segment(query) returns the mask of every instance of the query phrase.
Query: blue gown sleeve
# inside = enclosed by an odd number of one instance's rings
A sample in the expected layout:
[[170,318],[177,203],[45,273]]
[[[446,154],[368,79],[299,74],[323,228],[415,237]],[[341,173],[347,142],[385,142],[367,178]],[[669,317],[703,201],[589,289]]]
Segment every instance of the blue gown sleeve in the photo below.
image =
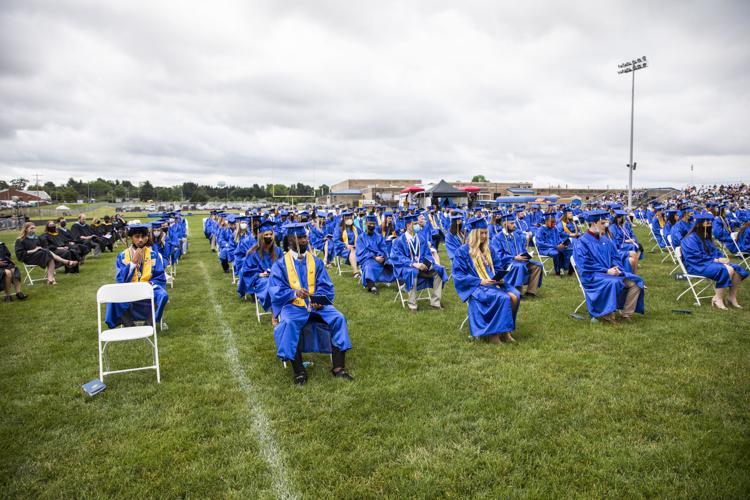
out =
[[476,275],[470,260],[467,246],[463,246],[458,249],[454,255],[453,264],[453,272],[452,276],[457,294],[464,303],[470,298],[475,289],[481,285],[481,279]]
[[115,279],[117,283],[126,283],[131,281],[135,270],[135,265],[131,264],[124,264],[124,253],[119,253],[116,262],[116,268]]
[[331,280],[324,263],[317,257],[315,258],[316,274],[316,278],[315,295],[325,295],[332,303],[335,298],[335,292],[333,283]]

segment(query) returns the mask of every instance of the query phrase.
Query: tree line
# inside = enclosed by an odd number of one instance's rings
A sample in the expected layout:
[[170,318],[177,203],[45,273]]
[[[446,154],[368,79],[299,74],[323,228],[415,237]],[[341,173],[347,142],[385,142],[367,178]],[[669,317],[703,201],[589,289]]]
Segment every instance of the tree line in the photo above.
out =
[[195,203],[205,203],[211,201],[229,201],[269,199],[282,196],[319,196],[328,194],[330,190],[329,186],[324,184],[316,188],[302,183],[288,185],[280,184],[253,185],[248,187],[235,185],[221,186],[200,185],[191,181],[172,186],[155,186],[149,181],[135,184],[126,180],[107,180],[99,177],[94,181],[77,180],[71,177],[65,184],[56,184],[50,181],[39,185],[31,184],[28,179],[18,178],[8,181],[0,180],[0,190],[10,188],[31,191],[44,191],[50,195],[53,201],[62,202],[74,202],[78,200],[91,200],[113,202],[136,199],[143,201],[181,201],[188,200]]

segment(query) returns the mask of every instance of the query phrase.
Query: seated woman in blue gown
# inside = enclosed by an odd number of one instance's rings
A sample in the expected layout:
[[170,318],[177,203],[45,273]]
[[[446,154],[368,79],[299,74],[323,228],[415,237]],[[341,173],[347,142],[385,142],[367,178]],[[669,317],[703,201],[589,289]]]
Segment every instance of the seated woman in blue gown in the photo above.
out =
[[573,252],[572,243],[573,239],[561,237],[555,222],[555,212],[549,212],[544,214],[544,224],[536,230],[536,241],[537,249],[540,255],[549,257],[553,261],[555,274],[561,277],[561,271],[568,271],[568,275],[573,273],[569,259]]
[[670,230],[665,229],[665,233],[670,235],[671,243],[673,248],[679,247],[682,239],[686,236],[692,227],[693,223],[691,222],[694,214],[692,207],[686,206],[677,211],[677,219],[675,223],[671,225]]
[[655,212],[653,217],[651,221],[651,228],[656,242],[660,248],[664,248],[667,244],[664,236],[662,230],[666,224],[666,222],[663,205],[655,205],[654,208]]
[[627,264],[628,271],[637,274],[639,260],[644,259],[643,248],[638,241],[630,226],[626,222],[627,212],[623,210],[614,210],[614,214],[609,228],[610,236],[615,246],[624,258],[623,264]]
[[354,277],[359,279],[360,275],[356,258],[356,242],[360,233],[359,229],[354,225],[353,214],[349,210],[341,213],[341,222],[334,235],[335,254],[351,265]]
[[726,247],[728,251],[735,255],[740,250],[733,240],[731,235],[732,231],[731,225],[726,216],[726,205],[721,205],[714,208],[712,212],[715,216],[713,220],[712,233],[713,238],[718,239]]
[[457,250],[466,243],[466,237],[463,228],[463,216],[459,215],[452,215],[450,218],[450,226],[445,238],[445,242],[446,252],[450,260],[452,261]]
[[217,237],[217,242],[219,253],[220,262],[223,270],[226,274],[230,272],[230,265],[234,257],[234,251],[236,246],[233,239],[236,229],[236,216],[233,214],[229,214],[221,225]]
[[259,228],[259,241],[246,252],[240,272],[237,289],[238,297],[243,298],[248,294],[253,302],[257,300],[265,312],[271,308],[271,299],[268,287],[271,267],[284,254],[276,244],[276,240],[274,232],[275,222],[266,219]]
[[737,245],[740,251],[744,254],[750,254],[750,222],[745,222],[739,229],[737,233]]
[[286,237],[289,250],[271,268],[270,287],[273,315],[280,320],[274,329],[274,337],[277,348],[277,356],[283,361],[290,361],[293,369],[293,379],[296,384],[307,383],[307,375],[302,358],[302,352],[331,352],[333,367],[331,371],[334,377],[353,380],[345,368],[345,353],[352,347],[345,318],[332,304],[334,300],[334,288],[323,262],[308,251],[308,240],[304,224],[288,224]]
[[233,258],[233,264],[235,276],[239,276],[249,249],[256,245],[257,242],[250,229],[248,224],[249,218],[248,216],[238,217],[239,221],[238,228],[234,236],[235,248]]
[[609,212],[598,210],[585,214],[590,229],[582,235],[575,247],[575,261],[578,268],[581,282],[584,289],[587,307],[591,317],[603,322],[616,323],[615,312],[620,310],[622,320],[630,322],[635,312],[644,313],[644,297],[643,280],[637,275],[627,272],[622,268],[620,259],[613,242],[606,235]]
[[494,265],[510,270],[504,279],[505,283],[515,288],[521,292],[524,285],[527,285],[527,290],[525,295],[534,297],[541,286],[543,273],[541,262],[532,260],[526,246],[526,236],[516,228],[515,214],[509,213],[502,216],[502,230],[491,239],[490,245],[501,260]]
[[516,342],[511,333],[515,330],[515,322],[520,300],[520,292],[502,280],[494,281],[495,273],[500,270],[501,257],[492,250],[488,237],[487,221],[481,218],[473,218],[466,224],[470,227],[469,242],[459,248],[453,260],[453,276],[456,290],[461,300],[468,303],[468,313],[471,335],[475,337],[485,337],[493,343],[508,342]]
[[370,293],[377,294],[378,290],[376,283],[392,283],[395,279],[392,265],[388,262],[389,258],[387,251],[384,237],[376,230],[377,224],[377,216],[373,214],[366,216],[365,225],[365,231],[358,237],[356,245],[356,259],[362,272],[361,283]]
[[683,262],[688,273],[702,276],[715,281],[715,295],[712,299],[712,305],[723,310],[727,310],[725,302],[736,308],[742,308],[737,300],[737,293],[743,280],[748,277],[748,272],[739,265],[731,263],[715,245],[712,240],[712,231],[713,215],[709,213],[695,215],[695,226],[681,242],[681,254]]
[[[117,283],[146,282],[151,284],[154,292],[154,301],[156,322],[159,323],[169,299],[166,289],[165,263],[161,255],[150,246],[150,234],[148,225],[131,225],[127,231],[132,240],[132,245],[120,253],[116,260],[116,271],[115,278]],[[147,325],[152,323],[151,308],[150,300],[142,300],[137,302],[125,303],[107,304],[105,321],[110,328],[114,328],[120,324],[129,327],[134,326],[134,321],[145,321]]]
[[394,220],[393,213],[387,210],[384,214],[382,222],[380,226],[380,232],[383,237],[385,241],[386,250],[386,254],[389,255],[391,251],[393,242],[398,237],[398,233],[395,226]]

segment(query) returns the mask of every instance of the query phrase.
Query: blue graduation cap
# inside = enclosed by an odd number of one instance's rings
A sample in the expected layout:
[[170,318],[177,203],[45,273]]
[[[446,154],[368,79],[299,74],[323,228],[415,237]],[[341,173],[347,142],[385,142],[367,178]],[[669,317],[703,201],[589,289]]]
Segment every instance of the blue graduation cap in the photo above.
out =
[[554,212],[546,212],[544,215],[544,219],[555,219],[556,217],[556,213]]
[[377,224],[377,216],[375,215],[367,215],[366,218],[366,222],[368,223],[372,222]]
[[382,214],[386,217],[390,217],[388,216],[392,217],[393,216],[393,212],[391,211],[386,211]]
[[409,215],[405,215],[403,218],[404,223],[407,224],[415,222],[418,218],[418,216],[411,214]]
[[614,215],[617,216],[626,216],[629,214],[624,210],[620,209],[616,209],[615,211],[614,209]]
[[488,227],[487,221],[483,218],[479,217],[474,218],[470,219],[466,223],[470,231],[481,229],[487,229]]
[[131,236],[137,234],[148,235],[149,231],[149,227],[145,224],[136,224],[128,226],[128,235]]
[[346,210],[341,213],[341,217],[349,217],[353,216],[353,215],[352,211],[348,210]]
[[238,218],[233,214],[229,214],[226,218],[228,223],[232,224],[236,222],[236,218]]
[[306,230],[307,224],[303,223],[290,223],[292,224],[287,224],[283,227],[288,235],[292,234],[296,236],[307,236]]
[[509,221],[511,221],[515,219],[515,214],[513,213],[509,213],[501,216],[501,220],[504,222]]
[[154,228],[160,228],[162,224],[162,222],[160,221],[152,221],[151,223],[151,227]]
[[453,221],[458,220],[463,220],[464,216],[459,214],[455,215],[453,215],[449,218]]
[[261,223],[258,229],[259,232],[273,231],[276,226],[276,224],[273,220],[267,219]]
[[588,212],[584,216],[587,222],[592,223],[598,222],[600,220],[609,218],[609,212],[602,210],[593,210]]
[[708,212],[704,213],[700,213],[695,215],[695,221],[697,222],[712,221],[714,218],[713,214],[712,214]]

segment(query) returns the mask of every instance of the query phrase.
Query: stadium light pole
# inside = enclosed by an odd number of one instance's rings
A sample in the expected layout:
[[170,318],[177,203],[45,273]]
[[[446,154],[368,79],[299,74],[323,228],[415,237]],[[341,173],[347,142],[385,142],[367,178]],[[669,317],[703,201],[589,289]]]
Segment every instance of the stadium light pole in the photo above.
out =
[[634,121],[634,85],[635,71],[647,68],[647,59],[645,55],[640,58],[638,58],[631,61],[618,64],[618,74],[623,74],[632,73],[631,102],[631,115],[630,138],[630,161],[627,166],[629,170],[628,195],[628,210],[632,210],[632,195],[633,173],[637,165],[633,162],[633,143]]

